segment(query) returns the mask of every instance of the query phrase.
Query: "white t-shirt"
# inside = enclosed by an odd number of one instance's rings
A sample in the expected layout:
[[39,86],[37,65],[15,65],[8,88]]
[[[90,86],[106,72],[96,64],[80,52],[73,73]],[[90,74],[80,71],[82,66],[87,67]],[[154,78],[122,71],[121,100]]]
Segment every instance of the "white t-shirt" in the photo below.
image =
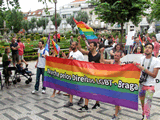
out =
[[[44,51],[45,48],[41,49],[43,50],[38,49],[38,54],[39,58],[38,56],[38,62],[37,67],[40,68],[45,68],[45,64],[46,60],[44,57],[41,56],[43,55]],[[48,50],[47,52],[45,49],[45,54],[44,55],[50,56],[49,55]]]
[[[152,72],[153,72],[154,68],[160,68],[160,60],[157,58],[153,57],[151,62],[149,71]],[[147,80],[147,81],[142,83],[143,85],[148,86],[155,86],[155,78],[152,77],[148,75]],[[149,64],[150,60],[151,59],[146,59],[145,56],[144,56],[142,57],[141,58],[141,62],[140,63],[142,66],[144,59],[145,58],[144,67],[146,70]]]
[[104,43],[105,46],[109,45],[108,44],[108,40],[106,39]]
[[71,57],[73,57],[73,59],[81,61],[84,61],[84,57],[82,53],[78,50],[75,52],[71,51],[69,55],[69,59]]

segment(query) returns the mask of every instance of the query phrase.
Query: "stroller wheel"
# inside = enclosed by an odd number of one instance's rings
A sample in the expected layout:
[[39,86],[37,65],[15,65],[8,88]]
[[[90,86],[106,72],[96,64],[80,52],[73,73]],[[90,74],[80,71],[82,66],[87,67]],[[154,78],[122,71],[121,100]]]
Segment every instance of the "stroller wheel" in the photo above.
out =
[[15,80],[13,80],[13,84],[16,84],[18,82]]
[[21,79],[19,78],[17,78],[17,82],[21,82]]
[[32,82],[32,78],[29,78],[28,81],[31,82]]
[[26,80],[25,83],[28,84],[29,84],[29,80]]

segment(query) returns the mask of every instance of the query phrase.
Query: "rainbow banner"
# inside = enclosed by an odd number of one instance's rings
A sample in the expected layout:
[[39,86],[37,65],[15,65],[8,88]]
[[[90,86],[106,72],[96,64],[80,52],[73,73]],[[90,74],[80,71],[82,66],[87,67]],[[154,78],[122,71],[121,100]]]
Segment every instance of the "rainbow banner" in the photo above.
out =
[[80,34],[83,38],[84,35],[88,41],[89,42],[96,41],[94,42],[99,42],[98,39],[98,37],[94,34],[94,30],[83,22],[82,21],[80,22],[76,21],[73,17],[73,19],[75,22],[79,30]]
[[47,57],[46,59],[46,63],[44,76],[44,83],[43,83],[45,87],[53,88],[57,90],[63,91],[73,95],[79,96],[85,98],[104,102],[109,103],[116,105],[122,106],[133,109],[138,110],[138,90],[140,74],[140,70],[135,66],[132,64],[123,65],[123,66],[109,64],[93,63],[81,61],[51,57]]

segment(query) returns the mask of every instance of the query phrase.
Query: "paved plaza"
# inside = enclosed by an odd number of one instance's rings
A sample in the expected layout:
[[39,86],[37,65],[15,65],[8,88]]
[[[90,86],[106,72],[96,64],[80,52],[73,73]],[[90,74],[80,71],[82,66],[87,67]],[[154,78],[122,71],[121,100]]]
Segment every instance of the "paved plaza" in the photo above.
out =
[[[31,94],[31,92],[34,88],[35,80],[35,74],[33,77],[33,81],[28,85],[24,84],[26,79],[22,76],[22,81],[14,86],[15,85],[11,85],[9,89],[4,88],[4,90],[0,92],[0,120],[110,120],[112,116],[114,113],[114,105],[100,102],[101,107],[99,109],[95,110],[89,109],[89,111],[87,112],[83,112],[81,113],[77,111],[80,107],[77,104],[79,97],[74,96],[73,100],[74,104],[72,107],[68,108],[63,107],[63,106],[69,99],[69,97],[63,95],[64,91],[63,93],[62,91],[60,95],[56,95],[54,98],[50,98],[51,94],[52,96],[53,89],[47,88],[46,93],[47,94],[42,94],[40,88],[40,91],[36,94],[35,95]],[[141,118],[141,106],[139,101],[139,107],[138,111],[122,107],[122,112],[119,117],[120,117],[120,120],[140,120]],[[160,98],[153,98],[153,102],[151,112],[151,120],[160,120]],[[36,69],[34,68],[35,64],[35,61],[31,61],[30,63],[29,61],[29,70],[31,70],[34,74],[36,73]],[[90,108],[94,105],[95,101],[90,99],[89,104],[89,108]]]

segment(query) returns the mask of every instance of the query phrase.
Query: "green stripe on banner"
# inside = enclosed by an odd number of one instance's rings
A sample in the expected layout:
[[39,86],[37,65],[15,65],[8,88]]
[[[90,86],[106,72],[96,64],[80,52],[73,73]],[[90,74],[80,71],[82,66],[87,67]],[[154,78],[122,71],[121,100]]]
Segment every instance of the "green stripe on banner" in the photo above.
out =
[[62,81],[73,84],[85,86],[90,86],[100,88],[106,89],[114,91],[122,92],[127,93],[136,94],[137,96],[138,92],[139,91],[135,91],[133,92],[128,89],[124,89],[116,87],[119,85],[117,85],[115,86],[112,82],[112,86],[100,85],[96,83],[97,84],[89,83],[84,83],[80,81],[79,82],[75,81],[72,81],[64,79],[61,78],[61,79],[58,77],[53,76],[55,77],[53,77],[46,72],[48,71],[45,71],[44,74],[44,76],[51,77],[56,79]]

